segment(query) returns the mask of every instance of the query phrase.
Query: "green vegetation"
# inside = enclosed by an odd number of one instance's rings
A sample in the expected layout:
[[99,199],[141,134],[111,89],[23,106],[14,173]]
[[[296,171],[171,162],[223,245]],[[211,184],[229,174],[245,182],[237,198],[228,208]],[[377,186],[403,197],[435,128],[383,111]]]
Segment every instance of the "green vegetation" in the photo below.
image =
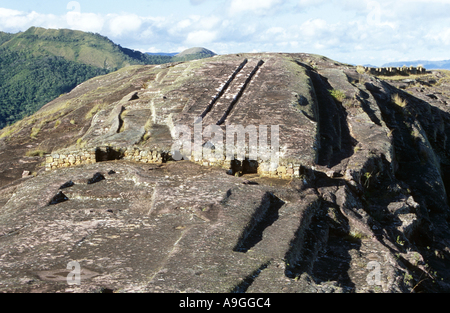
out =
[[47,152],[42,150],[37,149],[39,150],[33,150],[27,151],[26,156],[30,157],[34,157],[36,156],[43,157],[46,153],[47,155]]
[[87,142],[83,141],[82,137],[81,139],[80,137],[77,141],[77,147],[82,148],[84,148]]
[[343,91],[334,89],[333,90],[329,90],[330,94],[333,98],[339,102],[343,102],[343,101],[346,97],[345,93]]
[[[64,29],[57,30],[32,27],[26,31],[15,34],[0,32],[0,129],[37,112],[44,105],[62,95],[71,91],[74,87],[91,78],[109,73],[131,65],[139,65],[160,64],[209,57],[211,52],[205,49],[195,50],[190,53],[185,53],[175,56],[148,55],[116,45],[106,37],[96,34]],[[87,119],[101,108],[98,106],[86,115]],[[36,127],[32,134],[33,139],[37,134],[39,127]]]
[[68,92],[81,83],[93,77],[107,73],[106,70],[96,68],[92,66],[77,63],[72,61],[68,61],[61,57],[49,56],[46,57],[42,56],[35,57],[26,52],[13,52],[0,48],[0,129],[12,123],[34,113],[47,103],[56,98],[60,95]]
[[215,55],[213,52],[204,48],[199,48],[198,47],[194,48],[188,49],[179,54],[172,57],[171,62],[189,61],[211,57]]
[[87,120],[91,119],[95,114],[99,112],[101,108],[101,104],[97,104],[86,114],[85,119]]
[[348,241],[353,242],[359,242],[363,239],[365,239],[363,234],[360,232],[356,230],[353,230],[349,232],[349,234],[344,238]]

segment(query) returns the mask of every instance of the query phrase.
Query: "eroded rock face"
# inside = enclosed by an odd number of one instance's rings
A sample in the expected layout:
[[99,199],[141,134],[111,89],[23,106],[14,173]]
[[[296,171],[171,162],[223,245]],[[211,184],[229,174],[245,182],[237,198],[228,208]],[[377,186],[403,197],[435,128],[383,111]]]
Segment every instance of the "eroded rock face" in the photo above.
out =
[[[449,292],[449,244],[448,169],[449,99],[445,73],[435,72],[424,75],[414,85],[399,81],[384,81],[323,57],[304,54],[251,54],[220,56],[204,60],[161,66],[133,67],[84,83],[71,93],[47,105],[31,120],[27,119],[0,140],[3,177],[0,192],[0,292],[100,292],[104,291],[129,292]],[[273,168],[260,161],[236,163],[193,157],[191,161],[173,161],[171,152],[176,124],[193,131],[200,116],[204,126],[216,125],[225,132],[228,125],[280,125],[280,164]],[[81,285],[69,286],[67,264],[72,261],[78,262],[81,269]],[[46,157],[24,157],[25,147],[46,149]],[[36,139],[30,139],[28,132],[42,125]],[[24,169],[33,174],[21,178]]]

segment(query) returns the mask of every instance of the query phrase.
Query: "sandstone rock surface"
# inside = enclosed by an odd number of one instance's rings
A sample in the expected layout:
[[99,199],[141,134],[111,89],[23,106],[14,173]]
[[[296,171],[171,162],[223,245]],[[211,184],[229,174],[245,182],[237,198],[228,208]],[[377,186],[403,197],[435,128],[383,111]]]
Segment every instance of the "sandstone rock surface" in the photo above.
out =
[[[408,82],[401,80],[384,81],[367,73],[358,73],[355,67],[312,54],[241,54],[159,66],[134,66],[89,81],[50,103],[33,116],[3,130],[0,139],[0,292],[238,292],[450,292],[449,249],[450,238],[448,197],[450,163],[447,143],[450,135],[450,80],[446,72],[432,72]],[[224,150],[213,157],[189,155],[190,160],[175,161],[172,153],[175,126],[181,126],[193,133],[200,116],[203,130],[213,124],[226,134],[230,125],[257,126],[257,136],[261,135],[261,125],[279,125],[279,163],[274,166],[262,159],[250,160],[250,146],[241,160],[227,162]],[[81,268],[81,285],[67,285],[67,263],[77,261]],[[206,135],[201,143],[218,149],[218,141]],[[274,143],[268,127],[268,145]]]

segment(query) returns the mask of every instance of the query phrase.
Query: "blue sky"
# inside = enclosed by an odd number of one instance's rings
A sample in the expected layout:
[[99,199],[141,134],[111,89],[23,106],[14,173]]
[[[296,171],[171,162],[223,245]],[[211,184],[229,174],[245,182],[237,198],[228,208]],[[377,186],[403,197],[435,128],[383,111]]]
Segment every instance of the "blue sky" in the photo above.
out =
[[0,31],[15,33],[36,26],[48,28],[67,28],[99,33],[126,47],[146,52],[178,52],[190,47],[201,46],[220,54],[244,52],[304,52],[320,54],[342,62],[381,65],[390,61],[429,60],[439,60],[450,59],[450,0],[339,0],[150,0],[98,0],[94,1],[28,0],[0,1]]

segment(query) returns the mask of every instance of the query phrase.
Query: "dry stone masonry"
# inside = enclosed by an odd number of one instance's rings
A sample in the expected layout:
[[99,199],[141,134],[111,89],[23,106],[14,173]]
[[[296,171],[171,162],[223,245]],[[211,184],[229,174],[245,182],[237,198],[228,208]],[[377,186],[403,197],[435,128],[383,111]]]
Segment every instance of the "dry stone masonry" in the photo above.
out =
[[168,160],[168,154],[163,152],[141,150],[138,148],[129,148],[125,150],[117,149],[109,146],[107,147],[101,147],[90,149],[84,149],[76,151],[61,151],[52,154],[46,155],[46,170],[48,171],[66,167],[90,164],[94,164],[98,162],[117,160],[121,159],[136,162],[147,164],[160,164]]
[[[125,150],[117,149],[110,147],[97,147],[99,148],[76,150],[78,151],[61,151],[46,155],[45,160],[46,163],[45,167],[46,171],[82,165],[93,164],[100,162],[116,160],[123,160],[145,164],[161,164],[173,159],[171,153],[167,152],[154,150],[155,151],[141,150],[137,147],[130,147]],[[192,162],[205,166],[209,166],[220,167],[224,169],[229,170],[231,174],[257,173],[262,177],[268,177],[286,179],[301,177],[302,165],[299,163],[292,163],[282,162],[274,166],[269,162],[265,162],[254,160],[228,160],[224,157],[220,159],[213,158],[209,159],[196,159],[193,153],[191,157]]]
[[420,66],[418,67],[412,67],[414,66],[406,67],[407,66],[401,67],[395,67],[377,68],[361,66],[358,66],[357,68],[359,72],[363,72],[377,76],[395,76],[399,75],[402,76],[417,75],[426,74],[427,72],[425,68]]

